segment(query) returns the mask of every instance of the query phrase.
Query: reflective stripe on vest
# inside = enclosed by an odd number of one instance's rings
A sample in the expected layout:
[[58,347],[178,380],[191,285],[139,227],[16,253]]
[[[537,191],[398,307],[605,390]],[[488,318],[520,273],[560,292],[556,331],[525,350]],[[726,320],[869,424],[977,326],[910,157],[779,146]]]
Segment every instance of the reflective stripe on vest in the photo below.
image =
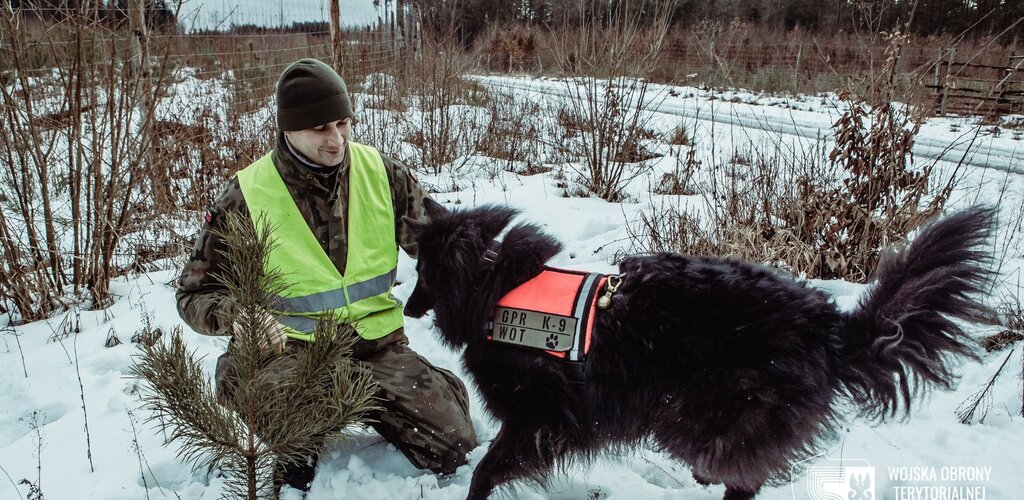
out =
[[497,302],[494,319],[487,327],[489,340],[539,349],[551,355],[573,361],[583,361],[588,353],[591,341],[598,292],[604,284],[606,276],[599,274],[545,267],[540,274],[510,291]]
[[313,341],[317,318],[352,324],[362,338],[378,339],[403,326],[400,302],[391,295],[398,259],[391,189],[382,159],[375,149],[349,141],[348,246],[345,276],[340,274],[310,229],[280,176],[269,153],[236,175],[254,223],[259,231],[264,223],[272,226],[272,246],[265,269],[278,271],[287,285],[274,302],[273,313],[290,337]]

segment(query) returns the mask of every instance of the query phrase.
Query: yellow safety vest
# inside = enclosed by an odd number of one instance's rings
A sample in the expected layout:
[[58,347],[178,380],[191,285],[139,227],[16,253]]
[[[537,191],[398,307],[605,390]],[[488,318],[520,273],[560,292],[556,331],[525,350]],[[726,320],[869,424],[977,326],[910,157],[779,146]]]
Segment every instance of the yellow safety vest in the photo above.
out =
[[317,319],[324,318],[353,325],[361,337],[372,340],[383,337],[403,326],[401,303],[390,294],[395,281],[398,252],[395,235],[395,223],[391,189],[381,156],[374,148],[348,141],[349,166],[348,221],[348,245],[345,276],[340,274],[316,238],[294,202],[269,153],[236,174],[251,217],[259,232],[265,223],[273,227],[272,246],[265,268],[282,274],[287,286],[276,299],[272,313],[290,337],[312,342]]

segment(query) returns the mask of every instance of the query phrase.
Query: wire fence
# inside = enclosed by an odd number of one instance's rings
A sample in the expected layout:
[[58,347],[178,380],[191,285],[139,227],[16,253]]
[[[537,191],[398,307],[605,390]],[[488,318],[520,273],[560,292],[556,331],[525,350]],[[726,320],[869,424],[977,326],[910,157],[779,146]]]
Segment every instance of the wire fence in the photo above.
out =
[[[886,43],[878,37],[860,37],[849,34],[817,35],[796,32],[784,33],[729,28],[716,30],[674,29],[664,41],[654,72],[648,76],[657,82],[774,93],[819,93],[855,86],[858,79],[870,78],[886,61]],[[258,12],[228,12],[207,6],[182,17],[181,25],[227,27],[227,31],[154,31],[144,39],[151,58],[160,59],[173,68],[185,68],[197,79],[227,78],[239,85],[248,85],[265,97],[280,71],[291,62],[307,56],[331,62],[334,57],[325,8],[299,4],[285,8],[283,2],[263,5]],[[0,36],[0,84],[12,81],[13,59],[5,56],[17,48],[23,53],[21,65],[33,77],[50,77],[72,68],[70,52],[85,53],[80,63],[103,69],[129,49],[136,38],[125,30],[113,30],[83,40],[70,30],[64,33],[51,31],[22,47],[13,47],[10,39]],[[373,27],[342,31],[338,72],[353,83],[372,73],[396,74],[405,71],[420,45],[414,17],[384,12]],[[928,96],[935,81],[921,81],[935,73],[937,66],[945,61],[956,44],[959,61],[997,66],[1024,52],[1013,44],[998,43],[994,40],[913,39],[903,47],[898,64],[907,88]],[[560,37],[573,35],[531,28],[528,41],[513,54],[484,39],[465,52],[476,61],[476,70],[554,75],[565,73],[555,54]],[[969,65],[961,68],[963,78],[978,78]],[[194,21],[203,15],[211,20],[205,24]],[[343,5],[342,19],[348,15]]]

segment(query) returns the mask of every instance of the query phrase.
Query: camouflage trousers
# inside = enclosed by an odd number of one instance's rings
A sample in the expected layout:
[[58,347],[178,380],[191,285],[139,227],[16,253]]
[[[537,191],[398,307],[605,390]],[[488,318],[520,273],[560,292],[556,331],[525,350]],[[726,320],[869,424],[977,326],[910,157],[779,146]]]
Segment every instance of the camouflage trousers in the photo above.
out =
[[[451,372],[435,366],[411,349],[403,329],[379,339],[358,341],[353,350],[353,357],[357,366],[369,371],[379,387],[378,404],[383,410],[369,415],[375,422],[370,424],[378,433],[395,446],[418,468],[431,470],[436,473],[445,474],[466,463],[466,454],[478,445],[469,414],[468,393],[463,383]],[[230,356],[226,353],[218,359],[216,374],[217,398],[223,403],[230,400],[229,386],[226,382],[233,370]],[[289,340],[281,360],[274,363],[287,371],[289,365],[287,360],[302,348],[302,341]]]

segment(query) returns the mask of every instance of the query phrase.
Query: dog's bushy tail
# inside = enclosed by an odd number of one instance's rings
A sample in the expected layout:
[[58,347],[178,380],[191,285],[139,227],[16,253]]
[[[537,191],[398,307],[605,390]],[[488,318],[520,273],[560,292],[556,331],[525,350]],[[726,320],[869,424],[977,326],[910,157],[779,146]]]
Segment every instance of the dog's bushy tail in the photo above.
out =
[[961,357],[976,358],[974,343],[954,320],[976,321],[984,318],[987,308],[978,300],[993,275],[987,241],[993,229],[995,209],[978,207],[961,211],[925,227],[905,250],[889,253],[883,257],[876,272],[877,282],[860,303],[858,310],[850,314],[848,327],[839,337],[839,377],[853,402],[861,409],[861,416],[880,421],[893,417],[905,418],[910,410],[910,401],[919,392],[934,386],[949,389],[958,380],[952,370],[955,359]]

